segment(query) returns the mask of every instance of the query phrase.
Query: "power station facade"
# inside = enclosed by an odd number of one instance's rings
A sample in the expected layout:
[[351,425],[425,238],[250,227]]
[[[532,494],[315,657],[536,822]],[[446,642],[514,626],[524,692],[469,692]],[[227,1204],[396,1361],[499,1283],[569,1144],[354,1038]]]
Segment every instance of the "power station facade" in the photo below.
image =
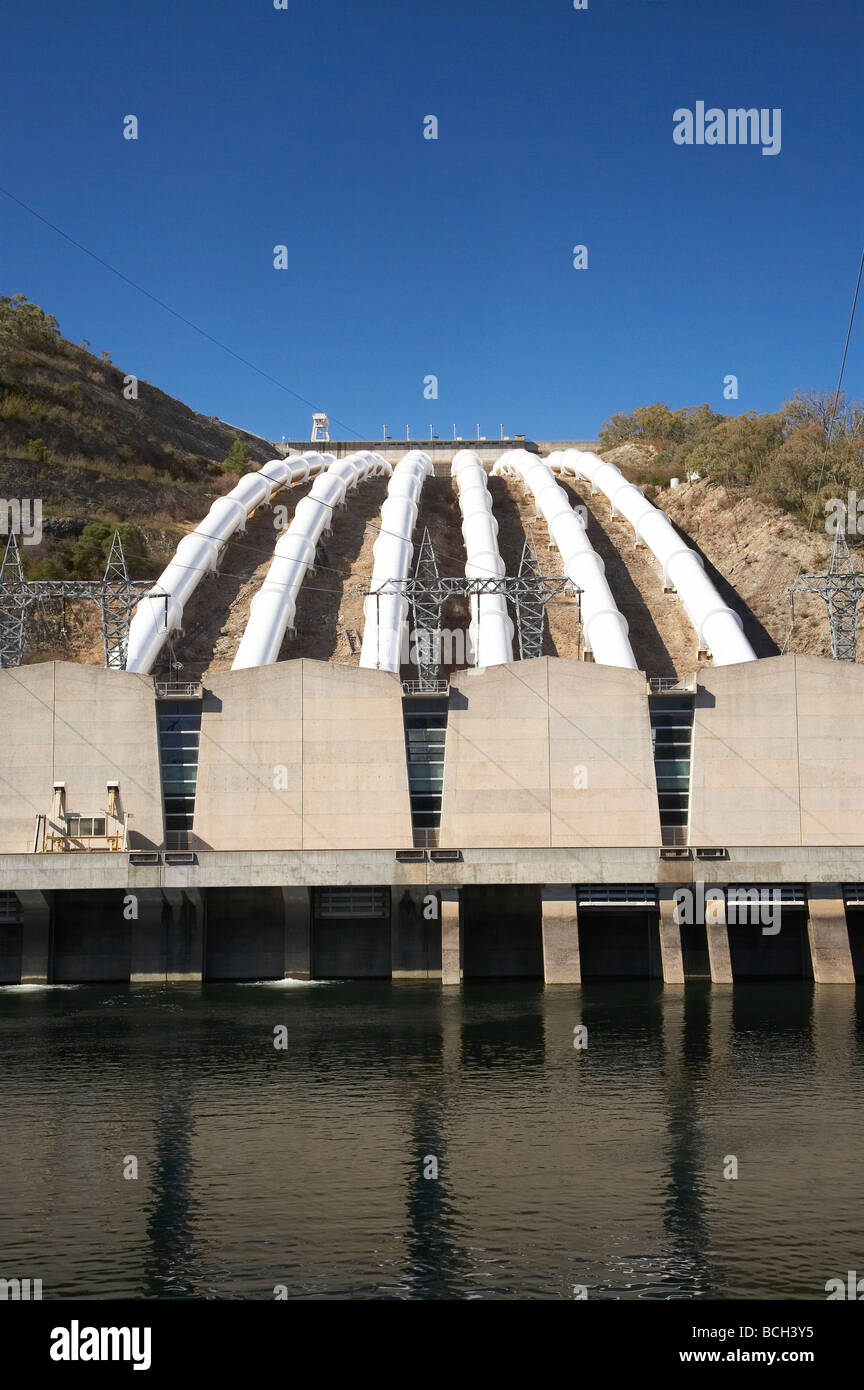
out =
[[[471,663],[443,679],[416,681],[404,658],[419,499],[433,469],[429,456],[414,450],[394,466],[373,450],[346,456],[311,454],[272,463],[245,479],[182,544],[131,622],[125,671],[51,661],[0,670],[0,983],[394,977],[444,982],[526,976],[564,985],[600,978],[654,978],[674,987],[701,976],[720,985],[751,977],[797,977],[847,987],[864,973],[864,673],[858,665],[794,653],[757,660],[738,613],[721,598],[694,550],[615,466],[580,450],[502,452],[491,472],[517,480],[549,529],[550,560],[543,561],[579,593],[586,659],[546,655],[520,661],[487,469],[472,451],[457,452],[449,467],[461,517]],[[181,685],[152,674],[191,593],[252,509],[299,481],[313,483],[276,548],[230,668]],[[278,656],[329,516],[371,477],[387,477],[358,665]],[[698,668],[692,678],[657,681],[638,668],[624,615],[560,479],[570,475],[590,482],[657,559],[657,584],[677,593],[692,625]]]

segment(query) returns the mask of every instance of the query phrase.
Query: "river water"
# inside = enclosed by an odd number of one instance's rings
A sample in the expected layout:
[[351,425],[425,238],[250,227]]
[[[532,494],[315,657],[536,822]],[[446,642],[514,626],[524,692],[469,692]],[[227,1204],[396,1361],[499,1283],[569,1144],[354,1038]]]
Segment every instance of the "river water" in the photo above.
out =
[[461,991],[413,981],[134,988],[122,986],[0,990],[0,1277],[42,1278],[44,1298],[289,1298],[554,1298],[750,1298],[825,1298],[825,1281],[864,1268],[864,1035],[855,990],[786,982],[666,989],[648,982],[546,988],[535,982],[468,983]]

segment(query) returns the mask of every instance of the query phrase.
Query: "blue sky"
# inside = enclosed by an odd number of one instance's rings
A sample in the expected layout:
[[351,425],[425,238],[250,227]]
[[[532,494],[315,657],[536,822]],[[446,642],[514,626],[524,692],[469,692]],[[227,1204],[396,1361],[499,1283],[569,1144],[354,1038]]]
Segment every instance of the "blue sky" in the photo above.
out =
[[[864,25],[862,0],[596,0],[577,12],[570,0],[293,0],[281,12],[268,0],[4,1],[0,18],[0,185],[163,301],[338,421],[334,438],[429,435],[520,432],[534,438],[592,437],[608,414],[660,399],[675,407],[707,401],[720,410],[773,409],[797,387],[834,388],[862,241],[860,62]],[[0,293],[22,292],[56,314],[64,333],[199,409],[274,439],[309,436],[311,409],[217,348],[0,195]],[[773,158],[754,146],[678,146],[672,141],[673,110],[707,106],[782,108],[782,148]],[[845,381],[852,395],[864,396],[864,337],[858,321]],[[139,117],[139,140],[123,140],[123,116]],[[723,379],[739,378],[739,399],[723,402]],[[573,269],[575,244],[588,246],[588,269]],[[438,117],[438,140],[423,139],[424,116]],[[273,269],[273,247],[288,247],[288,269]],[[424,400],[424,378],[438,378],[438,400]]]

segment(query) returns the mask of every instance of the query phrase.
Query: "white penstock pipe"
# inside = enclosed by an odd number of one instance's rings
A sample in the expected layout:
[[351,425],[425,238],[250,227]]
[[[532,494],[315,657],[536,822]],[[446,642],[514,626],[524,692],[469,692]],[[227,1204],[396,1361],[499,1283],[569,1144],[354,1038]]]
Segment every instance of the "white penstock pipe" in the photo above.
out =
[[662,566],[664,583],[675,588],[696,631],[699,648],[710,652],[716,666],[757,660],[756,654],[744,633],[741,617],[724,602],[710,578],[705,574],[702,558],[680,538],[666,514],[651,504],[638,487],[628,481],[614,463],[605,462],[594,453],[571,449],[550,457],[550,464],[562,473],[587,478],[594,489],[601,490],[612,504],[613,515],[618,511],[631,523],[638,539],[650,548]]
[[547,522],[549,533],[559,550],[567,576],[581,591],[581,614],[586,640],[598,664],[637,669],[637,663],[629,641],[627,620],[619,610],[606,578],[604,562],[591,545],[582,519],[573,508],[566,492],[559,486],[547,462],[524,449],[504,453],[493,468],[493,474],[513,474],[520,477],[524,486],[533,495],[537,508]]
[[[492,514],[492,503],[485,470],[476,451],[462,450],[455,455],[451,465],[451,473],[456,481],[467,559],[465,570],[466,577],[476,579],[503,577],[506,569],[498,547],[498,522]],[[471,617],[469,636],[473,656],[478,665],[485,667],[514,662],[512,644],[514,626],[508,614],[505,594],[472,595],[470,599]]]
[[[417,519],[419,498],[425,479],[434,469],[428,455],[418,450],[409,452],[397,463],[390,480],[387,496],[381,508],[380,533],[373,546],[374,564],[370,587],[374,594],[389,581],[406,580],[413,553],[412,534]],[[402,658],[402,640],[408,612],[408,600],[399,592],[388,592],[377,598],[367,597],[364,602],[364,628],[360,662],[361,667],[399,672]]]
[[293,624],[298,593],[307,572],[313,566],[318,539],[325,530],[329,530],[334,509],[344,501],[347,491],[369,476],[389,476],[392,467],[380,455],[363,451],[330,464],[326,471],[317,477],[309,494],[297,503],[292,521],[275,546],[274,556],[260,590],[252,600],[248,620],[232,668],[236,670],[273,664],[277,661],[286,629]]
[[126,667],[127,671],[146,673],[150,671],[169,635],[182,626],[184,606],[204,575],[216,569],[221,549],[237,530],[244,530],[247,518],[261,503],[269,501],[274,493],[287,485],[303,481],[318,473],[333,460],[333,455],[308,452],[300,456],[269,461],[259,470],[246,474],[227,495],[216,500],[204,520],[179,542],[173,558],[153,587],[140,601],[130,624]]

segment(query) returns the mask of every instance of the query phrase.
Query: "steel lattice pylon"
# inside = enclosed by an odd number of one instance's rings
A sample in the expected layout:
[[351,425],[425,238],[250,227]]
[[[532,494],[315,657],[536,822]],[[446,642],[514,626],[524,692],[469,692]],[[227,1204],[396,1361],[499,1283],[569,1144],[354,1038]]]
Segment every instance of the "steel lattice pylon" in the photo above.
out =
[[[528,593],[517,594],[515,599],[520,657],[523,661],[541,656],[545,621],[545,602],[539,595]],[[539,559],[531,528],[527,527],[518,573],[521,578],[538,578],[541,574]]]
[[125,670],[129,626],[135,601],[134,592],[131,588],[119,530],[115,530],[111,545],[104,577],[100,604],[106,669]]
[[441,600],[431,596],[430,588],[439,578],[437,563],[428,529],[425,528],[419,549],[414,578],[418,586],[412,598],[413,625],[414,631],[413,639],[418,670],[418,686],[420,690],[434,690],[437,683],[436,679],[441,657]]
[[857,626],[859,601],[864,593],[864,574],[855,571],[842,526],[838,525],[828,572],[822,575],[814,574],[801,576],[791,588],[790,593],[807,592],[819,594],[827,604],[833,659],[855,662],[857,650]]
[[19,666],[23,659],[27,612],[33,604],[49,599],[92,599],[100,605],[106,668],[125,670],[128,632],[132,611],[142,593],[152,590],[152,581],[134,581],[129,579],[119,533],[115,531],[104,576],[100,581],[59,580],[55,581],[33,581],[25,579],[15,536],[10,534],[0,572],[0,666],[7,668]]
[[23,571],[20,554],[14,532],[10,532],[0,570],[0,591],[4,595],[0,605],[0,668],[5,669],[20,666],[23,656],[25,621],[29,602],[25,594]]
[[[438,613],[448,600],[457,595],[468,597],[489,594],[502,594],[514,603],[520,622],[520,652],[523,648],[521,615],[526,605],[539,607],[541,614],[547,602],[558,594],[581,595],[581,590],[566,576],[549,577],[538,574],[521,573],[516,576],[479,578],[434,576],[429,578],[389,579],[382,582],[376,590],[348,590],[379,600],[382,595],[397,594],[406,598],[416,612],[418,606],[429,613],[434,605]],[[438,651],[430,653],[434,659],[418,665],[424,688],[435,689],[435,679],[440,661],[440,641]],[[540,630],[542,643],[542,617]]]

